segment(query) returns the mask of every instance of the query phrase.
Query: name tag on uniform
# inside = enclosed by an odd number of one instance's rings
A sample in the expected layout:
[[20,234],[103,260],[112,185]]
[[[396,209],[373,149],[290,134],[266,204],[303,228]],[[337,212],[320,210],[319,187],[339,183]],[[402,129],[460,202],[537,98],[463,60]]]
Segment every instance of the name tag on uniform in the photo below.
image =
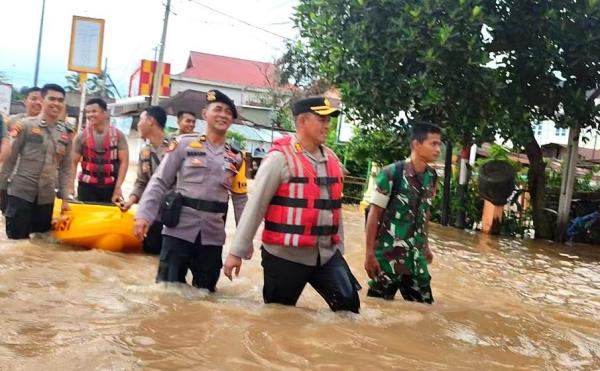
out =
[[206,156],[206,152],[198,151],[187,151],[186,155],[192,157],[197,156]]
[[44,139],[42,135],[34,134],[28,135],[27,142],[34,143],[43,143]]

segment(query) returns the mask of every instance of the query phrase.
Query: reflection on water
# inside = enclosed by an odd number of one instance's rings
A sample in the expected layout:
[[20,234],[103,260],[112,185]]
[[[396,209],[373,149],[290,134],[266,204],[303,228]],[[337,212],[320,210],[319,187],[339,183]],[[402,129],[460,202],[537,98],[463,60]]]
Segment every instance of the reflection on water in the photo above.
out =
[[[47,237],[23,242],[7,241],[2,231],[0,245],[0,310],[2,321],[0,336],[0,370],[73,369],[174,369],[207,367],[211,369],[376,369],[429,369],[600,369],[600,247],[587,246],[563,247],[549,243],[496,238],[432,225],[431,242],[436,254],[432,270],[435,304],[431,306],[396,301],[388,302],[370,298],[361,293],[362,311],[360,315],[332,313],[313,289],[307,287],[296,308],[262,304],[262,271],[257,257],[242,267],[242,277],[231,282],[223,278],[215,295],[186,286],[153,284],[157,258],[149,256],[81,250],[49,242]],[[359,281],[366,282],[366,276],[362,268],[363,218],[359,212],[348,209],[345,213],[348,260]],[[230,238],[235,228],[230,220],[227,231]]]

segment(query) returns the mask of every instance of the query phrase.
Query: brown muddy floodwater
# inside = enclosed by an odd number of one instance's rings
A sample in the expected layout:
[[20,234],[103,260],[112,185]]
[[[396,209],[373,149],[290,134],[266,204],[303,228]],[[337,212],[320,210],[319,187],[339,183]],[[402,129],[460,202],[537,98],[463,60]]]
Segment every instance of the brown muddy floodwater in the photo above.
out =
[[[424,370],[497,369],[600,369],[600,246],[563,247],[548,243],[496,238],[433,225],[431,229],[431,243],[436,253],[432,271],[435,302],[433,306],[367,298],[365,289],[361,292],[362,308],[360,315],[332,313],[312,288],[307,287],[296,308],[262,304],[262,273],[259,256],[244,264],[241,277],[231,282],[222,277],[215,295],[189,287],[153,284],[158,259],[151,256],[82,250],[50,242],[47,237],[21,242],[7,241],[2,220],[0,229],[0,370],[59,370],[302,369],[330,370],[337,369],[420,369]],[[364,283],[367,279],[362,267],[364,235],[362,213],[348,208],[344,211],[348,261],[358,279]],[[228,242],[234,231],[233,221],[228,221]]]

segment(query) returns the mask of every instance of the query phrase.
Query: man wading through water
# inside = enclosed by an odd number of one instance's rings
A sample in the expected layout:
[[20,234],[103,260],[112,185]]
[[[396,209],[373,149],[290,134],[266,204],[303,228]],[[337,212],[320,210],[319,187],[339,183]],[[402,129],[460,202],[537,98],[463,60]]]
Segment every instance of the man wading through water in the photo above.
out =
[[384,167],[376,179],[376,190],[372,195],[366,228],[366,246],[365,269],[370,279],[367,295],[392,300],[398,289],[405,300],[433,304],[428,265],[434,257],[427,240],[427,228],[431,203],[435,193],[437,177],[435,171],[428,164],[436,160],[440,154],[441,132],[440,127],[427,123],[417,123],[413,125],[411,140],[411,153],[409,158]]

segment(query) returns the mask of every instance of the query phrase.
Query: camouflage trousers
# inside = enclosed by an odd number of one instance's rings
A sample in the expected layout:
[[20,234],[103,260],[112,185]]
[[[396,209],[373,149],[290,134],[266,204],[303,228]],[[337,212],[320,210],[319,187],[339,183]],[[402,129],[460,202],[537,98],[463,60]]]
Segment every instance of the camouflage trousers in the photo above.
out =
[[426,259],[421,249],[410,247],[407,248],[398,246],[388,250],[377,249],[375,253],[376,258],[382,270],[382,274],[378,277],[369,281],[369,289],[367,295],[373,297],[379,297],[389,300],[393,300],[397,291],[399,290],[404,300],[431,304],[434,300],[432,294],[430,283],[431,279],[428,269]]

